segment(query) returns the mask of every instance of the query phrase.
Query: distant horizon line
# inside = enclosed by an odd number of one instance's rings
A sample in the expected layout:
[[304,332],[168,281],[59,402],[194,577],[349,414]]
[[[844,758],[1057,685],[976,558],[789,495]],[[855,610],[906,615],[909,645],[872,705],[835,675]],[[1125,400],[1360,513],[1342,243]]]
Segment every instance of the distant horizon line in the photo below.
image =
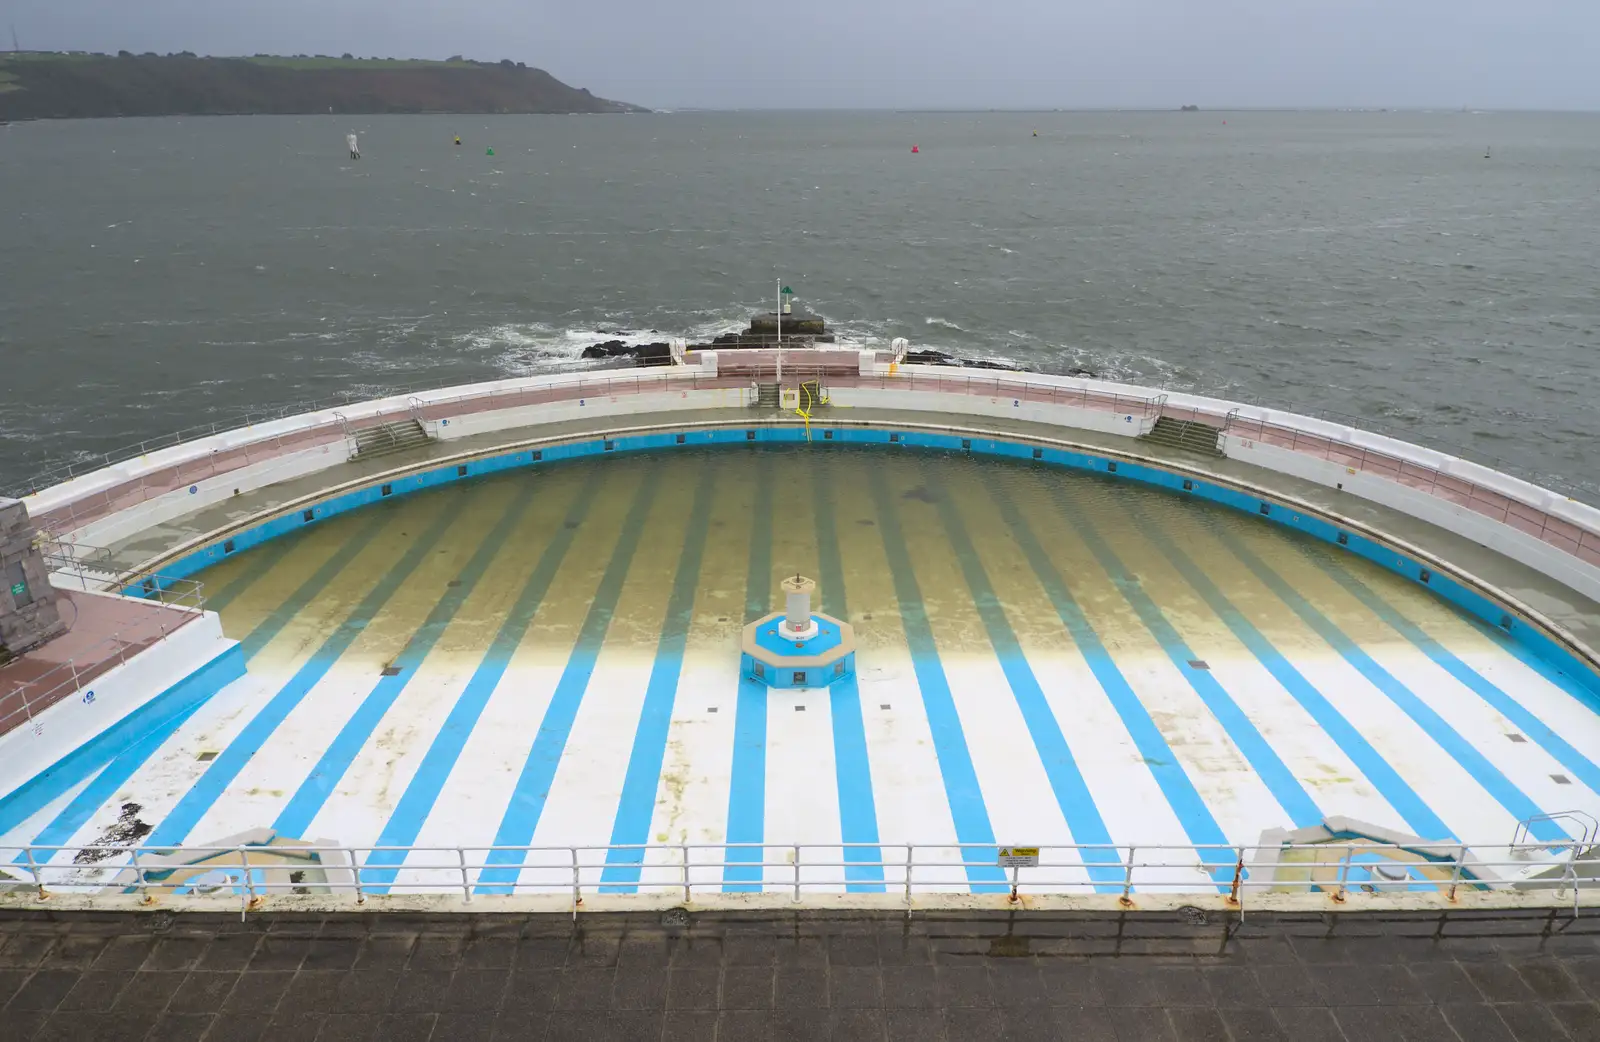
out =
[[1484,114],[1597,114],[1600,109],[1586,108],[1511,107],[1398,105],[1380,106],[1332,105],[1276,106],[1237,105],[1184,109],[1180,106],[1163,107],[1150,105],[1045,107],[934,107],[926,108],[895,106],[722,106],[659,105],[651,107],[654,114],[693,113],[807,113],[812,112],[926,114],[1027,114],[1031,115],[1105,113],[1177,113],[1190,115],[1209,113],[1275,113],[1280,112],[1325,113]]

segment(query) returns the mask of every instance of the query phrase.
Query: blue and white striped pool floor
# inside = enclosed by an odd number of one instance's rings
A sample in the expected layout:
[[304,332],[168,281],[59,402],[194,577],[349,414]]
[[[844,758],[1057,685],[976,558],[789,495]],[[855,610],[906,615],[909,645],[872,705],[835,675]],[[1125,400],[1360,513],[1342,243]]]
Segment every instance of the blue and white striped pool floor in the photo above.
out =
[[[243,640],[251,671],[166,734],[151,735],[2,841],[91,846],[135,803],[150,845],[208,842],[255,827],[343,844],[431,846],[772,843],[765,860],[786,862],[790,844],[1252,844],[1266,828],[1313,826],[1335,814],[1431,839],[1505,845],[1519,821],[1541,811],[1600,810],[1600,716],[1576,683],[1425,593],[1366,563],[1241,515],[1159,493],[1041,467],[935,455],[813,448],[614,458],[466,483],[331,520],[228,561],[203,575],[229,634]],[[769,693],[739,684],[737,642],[743,621],[778,607],[777,579],[795,571],[818,579],[822,609],[857,626],[859,681],[830,689]],[[675,853],[638,865],[619,853],[602,878],[620,887],[678,882]],[[484,872],[483,888],[571,878],[506,863]],[[958,889],[998,878],[977,864],[926,876],[930,888]],[[697,869],[697,879],[743,889],[761,884],[758,868]],[[903,875],[862,865],[850,870],[857,886],[893,885]],[[397,858],[378,854],[399,889],[419,878]],[[764,881],[781,888],[794,874],[772,866]],[[1562,840],[1559,825],[1543,824],[1535,837]]]

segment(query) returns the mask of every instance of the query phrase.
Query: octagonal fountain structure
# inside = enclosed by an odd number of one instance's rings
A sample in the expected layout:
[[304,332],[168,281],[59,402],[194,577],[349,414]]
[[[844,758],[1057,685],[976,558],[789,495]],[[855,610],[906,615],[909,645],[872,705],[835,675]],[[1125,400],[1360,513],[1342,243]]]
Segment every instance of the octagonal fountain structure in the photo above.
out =
[[785,610],[758,619],[744,627],[741,648],[741,674],[747,678],[774,688],[824,687],[853,676],[855,671],[855,637],[851,624],[811,610],[811,599],[816,583],[797,574],[780,583],[787,602]]

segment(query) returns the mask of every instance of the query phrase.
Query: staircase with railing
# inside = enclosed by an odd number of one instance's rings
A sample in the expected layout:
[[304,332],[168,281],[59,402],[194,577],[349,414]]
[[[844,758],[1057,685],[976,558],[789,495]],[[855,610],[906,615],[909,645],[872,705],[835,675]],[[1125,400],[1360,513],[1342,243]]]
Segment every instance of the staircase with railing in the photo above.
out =
[[1179,420],[1165,416],[1159,416],[1149,431],[1141,436],[1141,440],[1164,447],[1215,456],[1224,456],[1219,444],[1223,428],[1193,420]]
[[353,461],[383,456],[425,446],[434,440],[420,420],[413,418],[356,429],[352,432],[354,447],[350,457]]

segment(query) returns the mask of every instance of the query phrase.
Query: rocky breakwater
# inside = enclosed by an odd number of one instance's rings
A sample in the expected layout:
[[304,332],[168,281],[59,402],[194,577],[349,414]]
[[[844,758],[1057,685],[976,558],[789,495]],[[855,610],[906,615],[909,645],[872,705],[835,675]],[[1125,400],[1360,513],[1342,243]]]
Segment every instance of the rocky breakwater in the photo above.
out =
[[587,346],[579,356],[584,359],[629,359],[639,367],[672,365],[671,345],[667,342],[633,343],[618,339],[613,339]]

